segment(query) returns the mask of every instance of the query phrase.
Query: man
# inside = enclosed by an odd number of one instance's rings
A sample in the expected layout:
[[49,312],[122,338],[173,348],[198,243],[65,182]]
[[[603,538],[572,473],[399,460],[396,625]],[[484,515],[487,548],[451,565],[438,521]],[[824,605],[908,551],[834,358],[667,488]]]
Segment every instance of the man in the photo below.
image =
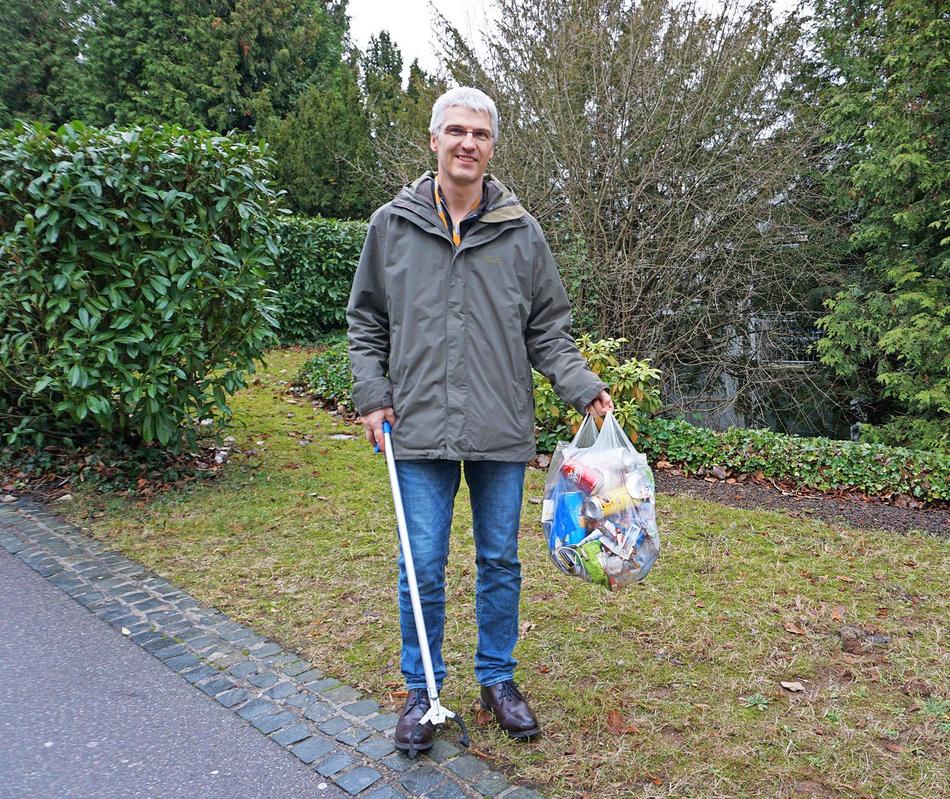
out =
[[[540,733],[537,719],[513,681],[521,578],[517,546],[525,465],[535,454],[532,366],[550,378],[558,395],[579,410],[602,415],[613,408],[606,386],[589,369],[571,337],[569,302],[539,225],[500,182],[485,173],[498,137],[498,115],[493,101],[478,89],[458,88],[441,95],[432,108],[430,144],[439,165],[436,173],[427,172],[372,215],[347,309],[354,401],[369,441],[383,448],[383,420],[393,425],[392,441],[436,682],[439,689],[446,674],[442,653],[446,565],[453,508],[462,465],[471,496],[477,567],[476,607],[478,638],[475,666],[482,702],[509,736],[524,739]],[[432,747],[431,723],[413,731],[429,704],[403,560],[400,554],[399,602],[402,637],[401,666],[409,693],[394,735],[397,748],[424,750]]]

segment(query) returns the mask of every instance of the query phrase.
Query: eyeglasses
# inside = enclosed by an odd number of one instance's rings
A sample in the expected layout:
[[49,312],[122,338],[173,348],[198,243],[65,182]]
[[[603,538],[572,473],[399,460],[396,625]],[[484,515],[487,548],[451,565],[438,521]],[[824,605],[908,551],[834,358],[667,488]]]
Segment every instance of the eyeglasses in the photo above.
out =
[[446,127],[443,131],[446,136],[453,139],[465,139],[470,132],[475,140],[480,143],[489,143],[492,139],[492,135],[490,131],[483,129],[472,129],[454,125]]

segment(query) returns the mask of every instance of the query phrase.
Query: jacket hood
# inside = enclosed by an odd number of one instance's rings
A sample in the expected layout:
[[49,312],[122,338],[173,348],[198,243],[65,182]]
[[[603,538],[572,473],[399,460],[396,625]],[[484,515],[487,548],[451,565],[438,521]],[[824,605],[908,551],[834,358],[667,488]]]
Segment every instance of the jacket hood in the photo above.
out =
[[[478,221],[488,224],[517,220],[527,216],[527,213],[514,193],[499,180],[490,174],[486,174],[484,180],[488,188],[487,208]],[[393,205],[422,215],[431,220],[437,220],[436,213],[429,184],[435,179],[435,172],[427,171],[414,181],[404,187],[393,200]]]

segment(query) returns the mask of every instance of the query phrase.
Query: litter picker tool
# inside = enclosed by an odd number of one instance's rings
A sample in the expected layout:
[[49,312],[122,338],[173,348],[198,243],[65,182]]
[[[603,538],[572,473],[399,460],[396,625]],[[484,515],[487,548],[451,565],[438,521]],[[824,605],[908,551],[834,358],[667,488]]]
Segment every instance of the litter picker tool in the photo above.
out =
[[442,725],[448,720],[454,720],[461,730],[459,741],[462,746],[468,747],[470,742],[466,726],[462,718],[441,705],[436,685],[426,630],[419,594],[405,515],[398,480],[391,439],[391,426],[388,421],[383,421],[383,427],[386,459],[396,515],[402,553],[404,561],[420,652],[423,664],[430,707],[417,724],[410,736],[409,758],[414,758],[417,753],[414,743],[416,733],[428,722],[435,726]]

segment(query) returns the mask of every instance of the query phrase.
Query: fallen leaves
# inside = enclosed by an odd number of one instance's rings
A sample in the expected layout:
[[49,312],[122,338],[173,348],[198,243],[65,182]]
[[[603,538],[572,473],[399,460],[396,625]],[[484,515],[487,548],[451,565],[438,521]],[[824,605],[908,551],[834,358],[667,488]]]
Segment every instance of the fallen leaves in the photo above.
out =
[[806,635],[806,630],[798,624],[789,621],[784,623],[783,628],[788,632],[795,635]]
[[613,735],[622,735],[635,733],[639,732],[639,728],[635,724],[627,723],[622,714],[617,710],[612,710],[608,713],[607,722],[607,728]]
[[844,622],[845,618],[845,606],[839,605],[833,608],[831,615],[831,619],[836,622],[840,623]]

